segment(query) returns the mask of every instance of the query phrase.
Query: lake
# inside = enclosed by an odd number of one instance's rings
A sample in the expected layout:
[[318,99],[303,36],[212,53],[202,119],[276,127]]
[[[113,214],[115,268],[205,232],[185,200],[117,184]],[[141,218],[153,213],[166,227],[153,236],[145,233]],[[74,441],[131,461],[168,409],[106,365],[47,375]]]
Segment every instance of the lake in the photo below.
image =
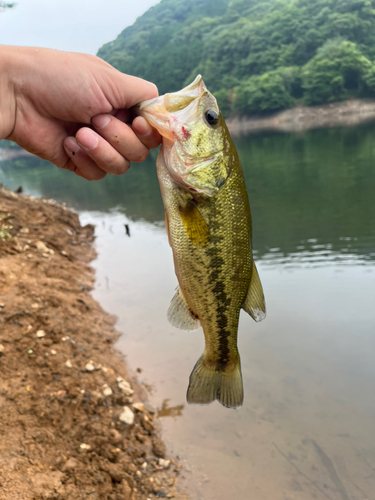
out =
[[[180,456],[184,468],[182,475],[193,500],[225,500],[231,498],[247,500],[369,500],[374,498],[375,482],[375,123],[353,128],[334,128],[298,134],[259,133],[234,140],[242,162],[253,217],[255,258],[264,289],[268,312],[267,319],[258,325],[242,312],[239,329],[239,342],[246,400],[240,410],[229,410],[216,403],[206,407],[186,405],[185,397],[189,374],[203,350],[203,333],[179,331],[167,323],[166,313],[177,283],[164,223],[164,213],[155,170],[155,152],[141,165],[134,164],[126,175],[91,183],[34,158],[0,162],[0,181],[12,189],[22,185],[25,193],[64,201],[78,211],[82,222],[96,224],[98,258],[93,262],[97,279],[93,295],[107,311],[118,316],[117,329],[123,333],[116,346],[126,354],[131,370],[141,369],[140,380],[148,389],[151,401],[157,408],[165,439],[170,451]],[[130,237],[126,235],[124,224],[129,225]]]

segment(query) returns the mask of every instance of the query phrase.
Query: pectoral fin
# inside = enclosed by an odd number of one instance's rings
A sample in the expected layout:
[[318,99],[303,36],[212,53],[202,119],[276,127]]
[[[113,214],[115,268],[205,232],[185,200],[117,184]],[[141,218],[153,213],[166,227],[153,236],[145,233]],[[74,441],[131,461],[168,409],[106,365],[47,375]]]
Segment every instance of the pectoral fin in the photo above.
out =
[[186,232],[188,237],[194,245],[201,246],[207,244],[210,236],[208,227],[206,222],[201,213],[198,209],[193,200],[189,200],[185,206],[179,208],[181,218]]
[[264,296],[262,286],[260,280],[254,261],[253,260],[252,266],[252,270],[251,279],[247,295],[243,304],[242,307],[256,322],[262,321],[266,316],[266,309]]
[[181,329],[186,330],[196,330],[199,326],[199,321],[197,317],[192,313],[187,304],[178,286],[176,293],[173,298],[169,307],[167,314],[167,318],[170,323],[174,326]]

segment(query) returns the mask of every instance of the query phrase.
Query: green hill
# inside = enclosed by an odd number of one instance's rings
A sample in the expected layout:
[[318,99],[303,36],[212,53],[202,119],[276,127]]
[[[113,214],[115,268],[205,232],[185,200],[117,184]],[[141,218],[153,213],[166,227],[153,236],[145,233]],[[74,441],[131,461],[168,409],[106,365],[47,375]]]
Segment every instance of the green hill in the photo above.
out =
[[291,107],[298,101],[307,104],[318,104],[355,97],[375,97],[375,0],[163,0],[140,17],[112,42],[105,44],[97,54],[123,72],[139,76],[157,83],[160,93],[178,90],[191,81],[200,72],[211,91],[215,93],[225,114],[252,114],[267,113]]

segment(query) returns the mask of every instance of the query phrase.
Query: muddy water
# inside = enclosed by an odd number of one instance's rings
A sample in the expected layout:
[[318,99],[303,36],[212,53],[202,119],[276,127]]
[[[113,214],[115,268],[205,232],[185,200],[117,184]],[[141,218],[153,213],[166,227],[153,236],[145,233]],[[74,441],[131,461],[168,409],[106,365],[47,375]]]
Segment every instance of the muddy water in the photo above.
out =
[[[268,315],[264,322],[256,324],[245,313],[240,317],[239,340],[245,390],[245,406],[235,411],[226,409],[215,403],[205,408],[186,405],[185,393],[190,372],[203,349],[203,331],[187,333],[168,325],[165,314],[176,285],[171,255],[163,220],[163,210],[152,163],[134,166],[132,172],[121,178],[106,178],[102,183],[89,183],[48,166],[24,160],[0,165],[0,181],[15,189],[21,183],[27,192],[63,200],[80,210],[82,222],[96,223],[98,258],[94,264],[97,274],[97,285],[94,294],[105,308],[119,317],[118,329],[124,333],[118,344],[133,369],[142,368],[140,378],[151,391],[150,398],[155,405],[170,449],[181,456],[185,467],[183,474],[193,499],[308,500],[372,500],[375,492],[375,310],[374,306],[375,292],[375,126],[368,125],[352,129],[336,129],[315,131],[300,135],[259,134],[240,139],[236,144],[242,160],[253,214],[256,260],[266,295]],[[130,237],[126,235],[125,224],[129,227]]]

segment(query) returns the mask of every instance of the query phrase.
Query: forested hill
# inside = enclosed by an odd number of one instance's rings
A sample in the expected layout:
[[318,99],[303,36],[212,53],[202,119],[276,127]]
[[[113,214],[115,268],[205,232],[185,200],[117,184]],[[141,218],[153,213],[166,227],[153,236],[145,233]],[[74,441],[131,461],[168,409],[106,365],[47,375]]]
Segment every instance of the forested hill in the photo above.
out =
[[120,34],[116,40],[105,45],[99,50],[98,55],[122,71],[148,79],[156,83],[161,93],[178,90],[193,80],[198,73],[202,74],[209,89],[215,93],[225,114],[238,113],[247,115],[275,111],[291,107],[297,102],[308,104],[319,104],[354,97],[375,97],[375,0],[161,0]]

